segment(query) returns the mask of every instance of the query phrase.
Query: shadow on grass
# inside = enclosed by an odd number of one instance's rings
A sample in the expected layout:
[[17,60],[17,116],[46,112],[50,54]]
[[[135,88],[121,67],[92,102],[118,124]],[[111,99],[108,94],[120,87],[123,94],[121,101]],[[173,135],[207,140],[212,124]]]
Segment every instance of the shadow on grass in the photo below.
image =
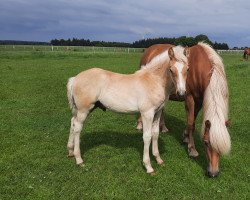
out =
[[[126,133],[122,131],[121,132],[117,132],[109,130],[103,130],[105,131],[93,132],[87,134],[83,134],[81,138],[81,146],[82,154],[92,149],[101,145],[106,145],[111,147],[124,149],[131,148],[136,149],[136,151],[138,151],[141,158],[142,160],[143,154],[143,142],[142,133],[137,131],[133,133]],[[158,144],[159,142],[159,151],[162,153],[166,152],[165,151],[165,145],[163,140],[159,137]],[[151,149],[150,147],[150,152],[151,158],[153,161],[152,152],[151,154]]]
[[[188,156],[187,146],[188,145],[183,143],[183,132],[186,126],[186,125],[185,121],[183,121],[173,116],[169,115],[168,114],[166,118],[167,120],[166,126],[171,130],[167,134],[172,137],[182,146],[184,151],[185,151],[187,156]],[[201,141],[199,131],[196,126],[196,128],[193,135],[196,148],[199,154],[200,155],[196,158],[189,158],[198,164],[199,166],[205,170],[206,168],[207,163],[203,145]]]

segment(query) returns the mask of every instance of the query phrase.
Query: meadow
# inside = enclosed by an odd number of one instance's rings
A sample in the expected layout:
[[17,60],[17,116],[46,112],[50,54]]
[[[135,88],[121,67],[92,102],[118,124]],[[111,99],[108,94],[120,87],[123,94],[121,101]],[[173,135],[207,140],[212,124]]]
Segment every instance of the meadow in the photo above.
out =
[[250,60],[246,61],[242,60],[242,55],[236,54],[228,54],[222,55],[228,80],[230,95],[230,117],[231,125],[229,129],[232,142],[232,152],[221,159],[220,167],[221,173],[219,177],[212,179],[205,176],[205,170],[207,165],[202,143],[200,139],[201,113],[198,118],[195,134],[196,147],[201,156],[194,160],[188,157],[186,147],[182,143],[182,133],[185,127],[185,115],[183,103],[170,102],[165,106],[166,116],[166,121],[169,133],[160,135],[159,142],[160,153],[165,162],[165,166],[158,166],[152,157],[152,164],[156,171],[156,176],[147,175],[142,164],[142,158],[143,146],[142,133],[136,130],[136,116],[119,114],[108,111],[97,110],[90,115],[86,122],[81,135],[81,147],[83,158],[86,164],[84,168],[76,166],[74,159],[67,158],[67,150],[66,146],[69,132],[71,115],[66,96],[66,84],[68,79],[83,70],[93,67],[99,67],[119,73],[132,73],[137,70],[141,53],[88,52],[66,51],[51,52],[39,51],[0,51],[0,194],[0,199],[250,199],[249,185],[250,179],[250,154],[249,144],[250,138],[249,113],[250,93],[249,88]]

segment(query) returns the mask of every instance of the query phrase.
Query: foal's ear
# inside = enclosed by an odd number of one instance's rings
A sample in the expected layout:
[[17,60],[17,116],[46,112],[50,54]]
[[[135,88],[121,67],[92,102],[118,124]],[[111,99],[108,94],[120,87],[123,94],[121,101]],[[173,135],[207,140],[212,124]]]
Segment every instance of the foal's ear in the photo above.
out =
[[168,51],[168,53],[170,60],[173,60],[175,58],[174,53],[173,47],[171,47]]
[[186,57],[188,58],[190,53],[190,51],[188,47],[185,47],[184,50],[184,52],[183,52]]

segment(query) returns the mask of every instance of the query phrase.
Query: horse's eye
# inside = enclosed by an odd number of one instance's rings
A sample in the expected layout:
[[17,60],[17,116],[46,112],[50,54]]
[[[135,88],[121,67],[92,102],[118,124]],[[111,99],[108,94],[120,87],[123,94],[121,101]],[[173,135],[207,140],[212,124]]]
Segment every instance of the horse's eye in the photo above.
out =
[[187,72],[189,72],[190,68],[187,68]]
[[173,73],[172,69],[171,68],[168,70],[172,73]]

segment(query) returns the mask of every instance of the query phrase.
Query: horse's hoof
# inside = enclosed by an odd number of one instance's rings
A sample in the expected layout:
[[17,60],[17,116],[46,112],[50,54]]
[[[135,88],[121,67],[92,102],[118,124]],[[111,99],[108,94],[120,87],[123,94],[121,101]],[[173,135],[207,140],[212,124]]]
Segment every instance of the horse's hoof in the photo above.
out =
[[189,156],[193,158],[195,158],[199,156],[199,153],[195,150],[192,148],[193,149],[189,149]]

